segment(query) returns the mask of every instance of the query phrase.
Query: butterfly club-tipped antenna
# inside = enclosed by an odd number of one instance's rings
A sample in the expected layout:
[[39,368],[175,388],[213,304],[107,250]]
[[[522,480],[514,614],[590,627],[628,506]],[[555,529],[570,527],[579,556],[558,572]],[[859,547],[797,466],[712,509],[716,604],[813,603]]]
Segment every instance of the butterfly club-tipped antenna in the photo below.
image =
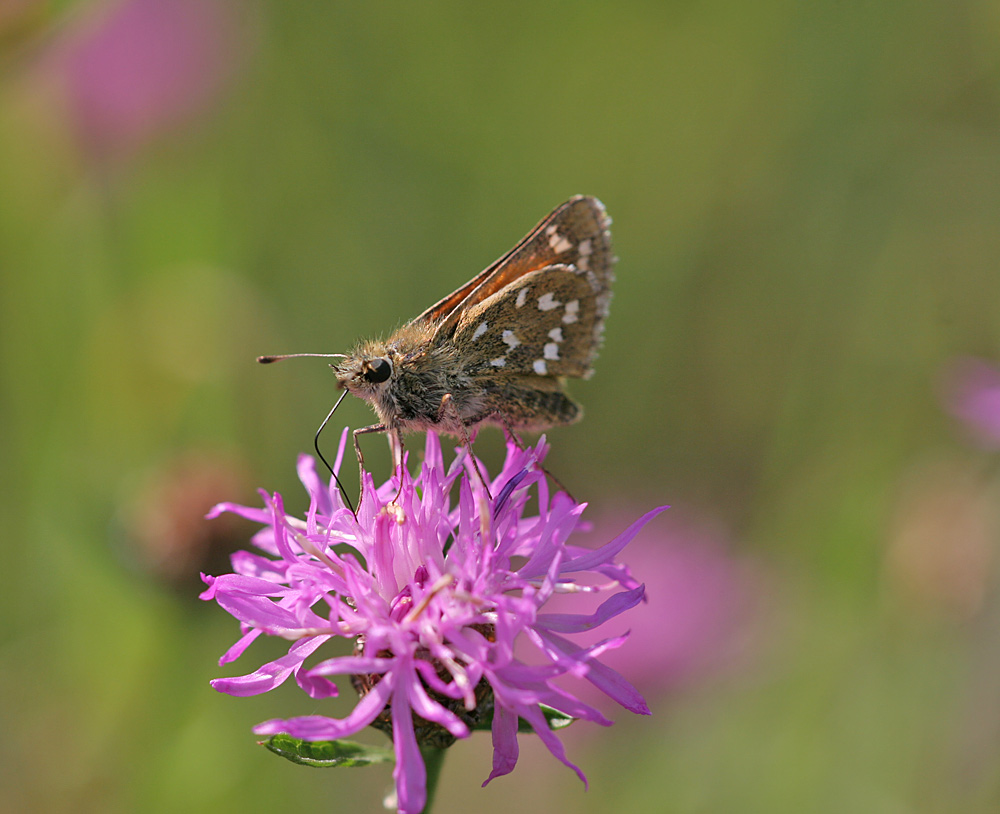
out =
[[309,357],[328,358],[347,358],[347,354],[332,353],[334,354],[322,353],[294,353],[292,354],[272,355],[258,356],[257,362],[263,364],[268,364],[285,360],[291,358]]
[[[322,453],[319,446],[319,439],[321,434],[347,394],[346,389],[338,399],[318,428],[314,437],[314,448],[318,456],[331,474],[345,503],[356,519],[357,515],[354,506],[336,472]],[[311,357],[326,358],[347,358],[347,354],[331,353],[294,353],[290,354],[260,356],[256,360],[262,364],[269,364],[291,358]]]

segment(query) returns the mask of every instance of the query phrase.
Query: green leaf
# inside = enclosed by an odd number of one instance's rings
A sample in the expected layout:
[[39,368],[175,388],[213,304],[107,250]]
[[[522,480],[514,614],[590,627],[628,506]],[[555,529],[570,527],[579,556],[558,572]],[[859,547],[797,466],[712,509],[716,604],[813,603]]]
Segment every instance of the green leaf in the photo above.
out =
[[[550,730],[556,730],[566,728],[576,720],[575,718],[548,706],[540,703],[539,708],[548,723]],[[518,727],[518,732],[532,732],[534,731],[526,720],[519,718]]]
[[278,734],[258,743],[271,751],[295,763],[319,768],[338,767],[355,767],[394,761],[394,755],[391,749],[353,742],[347,740],[319,741],[315,742],[296,739],[284,734]]
[[[555,730],[563,729],[573,723],[576,719],[566,714],[540,703],[539,708],[546,719],[550,729]],[[491,708],[488,713],[483,715],[476,725],[472,727],[474,731],[489,731],[492,726],[493,712]],[[533,733],[534,731],[529,723],[523,718],[518,719],[518,733]]]

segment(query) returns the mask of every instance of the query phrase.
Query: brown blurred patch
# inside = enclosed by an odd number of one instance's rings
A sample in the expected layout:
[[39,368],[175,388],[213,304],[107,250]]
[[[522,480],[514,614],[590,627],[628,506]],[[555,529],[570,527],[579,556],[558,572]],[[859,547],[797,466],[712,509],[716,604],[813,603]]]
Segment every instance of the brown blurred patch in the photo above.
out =
[[997,522],[995,490],[973,465],[955,458],[944,458],[925,463],[911,472],[903,484],[891,528],[884,562],[887,581],[891,590],[906,602],[935,613],[966,619],[973,617],[981,610],[990,587],[995,558]]
[[243,464],[226,453],[202,450],[190,450],[178,454],[148,475],[125,503],[122,514],[128,558],[140,569],[171,588],[185,594],[196,594],[203,587],[198,572],[217,574],[230,571],[229,557],[234,551],[247,546],[254,525],[231,513],[209,520],[204,516],[214,505],[222,501],[252,502],[252,490],[248,487]]

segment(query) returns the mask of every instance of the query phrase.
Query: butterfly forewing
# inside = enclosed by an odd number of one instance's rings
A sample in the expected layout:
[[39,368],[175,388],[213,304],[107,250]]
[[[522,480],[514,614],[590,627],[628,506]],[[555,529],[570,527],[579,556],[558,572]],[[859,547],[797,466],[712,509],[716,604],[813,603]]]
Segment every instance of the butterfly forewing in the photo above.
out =
[[614,258],[612,254],[609,229],[610,220],[601,201],[589,196],[576,196],[555,209],[510,251],[466,284],[421,314],[414,322],[437,322],[437,330],[445,333],[452,332],[465,311],[527,274],[552,265],[568,265],[593,273],[601,289],[597,295],[598,311],[606,315],[613,273]]
[[599,296],[603,288],[595,273],[564,265],[555,265],[530,272],[470,308],[463,308],[453,338],[455,344],[464,349],[461,359],[462,370],[469,376],[492,375],[496,377],[584,377],[589,375],[598,344]]

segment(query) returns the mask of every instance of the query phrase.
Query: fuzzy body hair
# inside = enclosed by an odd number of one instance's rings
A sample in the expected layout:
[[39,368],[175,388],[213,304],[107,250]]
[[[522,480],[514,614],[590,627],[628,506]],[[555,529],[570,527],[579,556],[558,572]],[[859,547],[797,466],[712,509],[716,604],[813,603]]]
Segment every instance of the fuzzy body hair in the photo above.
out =
[[[458,363],[458,352],[454,345],[433,343],[431,327],[410,324],[401,329],[387,341],[374,340],[361,343],[335,370],[339,386],[372,405],[380,421],[388,430],[417,431],[432,429],[454,435],[461,435],[460,422],[465,425],[471,417],[482,412],[484,405],[469,376],[463,373]],[[392,372],[386,381],[378,383],[369,382],[364,375],[376,359],[387,359],[392,366]],[[442,404],[447,394],[452,396],[455,409],[442,411]]]

